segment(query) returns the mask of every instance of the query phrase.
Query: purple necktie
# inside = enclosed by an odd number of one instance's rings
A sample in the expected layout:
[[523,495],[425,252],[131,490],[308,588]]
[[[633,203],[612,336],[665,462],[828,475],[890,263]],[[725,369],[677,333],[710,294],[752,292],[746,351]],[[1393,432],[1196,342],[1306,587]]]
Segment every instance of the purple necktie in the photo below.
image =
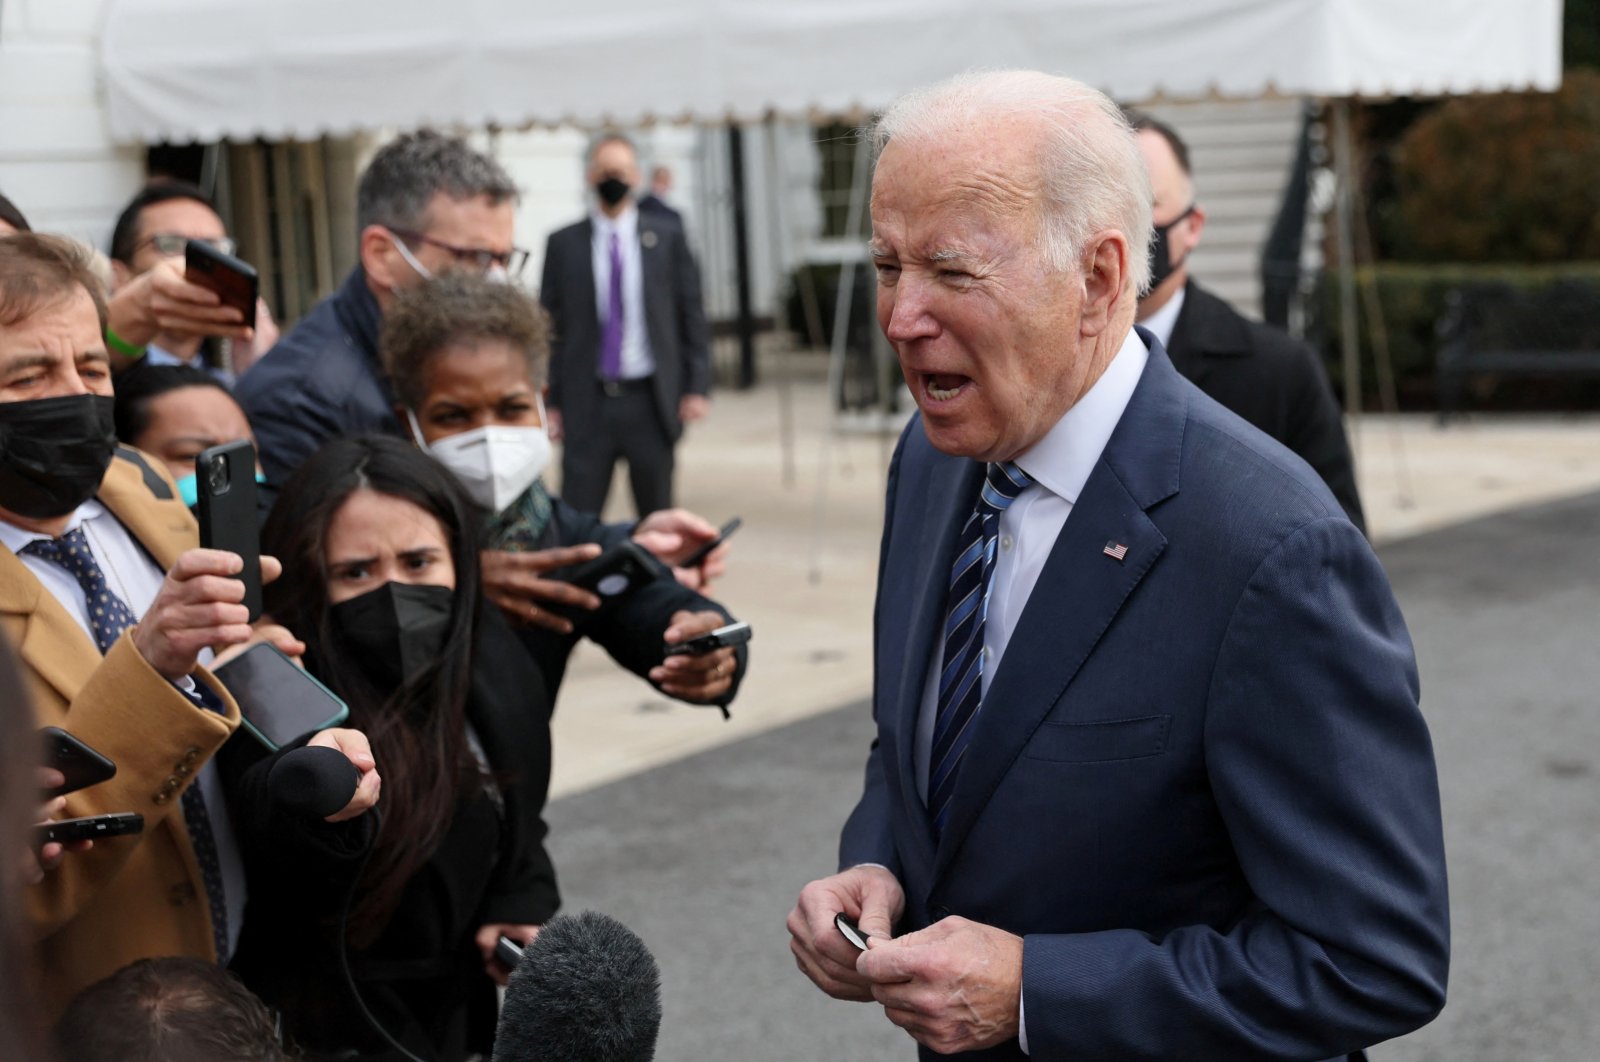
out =
[[622,374],[623,312],[623,265],[618,234],[614,232],[610,235],[609,250],[609,284],[607,316],[602,325],[600,361],[600,377],[605,380],[618,380]]

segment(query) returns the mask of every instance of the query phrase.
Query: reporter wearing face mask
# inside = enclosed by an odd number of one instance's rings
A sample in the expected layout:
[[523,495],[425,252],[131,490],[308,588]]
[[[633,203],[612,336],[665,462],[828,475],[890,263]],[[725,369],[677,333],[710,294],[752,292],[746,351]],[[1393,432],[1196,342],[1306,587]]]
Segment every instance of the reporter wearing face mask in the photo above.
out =
[[561,569],[593,558],[631,536],[670,566],[713,538],[717,530],[699,516],[677,509],[653,513],[634,526],[604,523],[550,495],[540,479],[552,453],[542,400],[549,338],[544,315],[533,299],[515,287],[460,273],[438,278],[399,298],[385,319],[380,346],[399,405],[396,412],[416,443],[450,469],[489,516],[481,561],[486,595],[510,618],[544,673],[553,698],[572,648],[585,635],[603,646],[621,664],[672,697],[694,703],[725,705],[733,699],[746,662],[744,650],[722,649],[705,655],[663,657],[663,644],[686,640],[732,621],[726,610],[690,588],[720,572],[725,545],[702,568],[650,583],[604,611],[598,596],[558,579]]
[[[247,416],[223,383],[210,373],[192,366],[144,364],[124,372],[117,380],[113,417],[118,440],[159,459],[173,476],[183,502],[193,511],[199,502],[195,460],[207,448],[241,440],[255,441]],[[256,477],[263,521],[271,500],[258,464]]]
[[560,905],[541,817],[550,771],[549,706],[541,675],[494,608],[484,603],[477,566],[478,514],[452,475],[409,444],[387,436],[361,436],[328,443],[289,477],[263,530],[263,546],[281,552],[286,574],[265,593],[266,612],[304,634],[306,668],[349,705],[351,725],[364,729],[384,773],[380,824],[373,838],[371,816],[339,824],[310,823],[274,806],[262,763],[230,780],[252,899],[233,968],[260,997],[283,1012],[287,1031],[317,1057],[392,1058],[380,1033],[365,1021],[340,969],[340,949],[348,948],[352,975],[367,1009],[415,1055],[444,1062],[490,1051],[495,1023],[495,983],[508,973],[491,962],[499,935],[527,942]]

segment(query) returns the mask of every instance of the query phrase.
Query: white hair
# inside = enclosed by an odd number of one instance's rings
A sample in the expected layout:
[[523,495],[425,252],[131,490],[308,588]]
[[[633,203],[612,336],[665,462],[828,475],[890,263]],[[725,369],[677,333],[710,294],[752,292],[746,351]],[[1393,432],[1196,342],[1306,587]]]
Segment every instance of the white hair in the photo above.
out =
[[1130,280],[1138,293],[1147,290],[1150,276],[1151,184],[1132,129],[1121,109],[1104,94],[1076,80],[1032,71],[972,71],[900,96],[871,128],[874,147],[879,152],[890,140],[936,140],[961,126],[990,124],[998,116],[1030,117],[1042,123],[1039,164],[1043,182],[1039,247],[1049,266],[1060,271],[1077,269],[1090,236],[1106,229],[1119,230],[1128,241]]

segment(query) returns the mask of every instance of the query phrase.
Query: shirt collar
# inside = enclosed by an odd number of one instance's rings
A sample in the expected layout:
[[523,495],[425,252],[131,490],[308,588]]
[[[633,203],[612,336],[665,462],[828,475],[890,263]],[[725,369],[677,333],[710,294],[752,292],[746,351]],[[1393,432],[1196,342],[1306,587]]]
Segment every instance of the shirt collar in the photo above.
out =
[[1138,323],[1153,333],[1165,349],[1170,349],[1171,337],[1185,301],[1186,288],[1180,287],[1165,305],[1145,319]]
[[1016,459],[1016,464],[1042,486],[1074,505],[1131,399],[1148,359],[1148,350],[1136,332],[1131,328],[1121,347],[1101,376],[1043,437]]
[[622,242],[627,242],[635,238],[638,230],[638,210],[631,205],[615,218],[608,217],[597,209],[591,210],[591,218],[596,236],[609,237],[614,231]]

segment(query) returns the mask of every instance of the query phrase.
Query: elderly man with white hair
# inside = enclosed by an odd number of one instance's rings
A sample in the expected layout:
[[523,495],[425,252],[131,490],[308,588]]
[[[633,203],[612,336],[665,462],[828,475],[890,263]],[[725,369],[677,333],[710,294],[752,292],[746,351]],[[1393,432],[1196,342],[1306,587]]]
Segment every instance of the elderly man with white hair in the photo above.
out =
[[[1216,1060],[1361,1058],[1364,1047],[1424,1025],[1443,1005],[1450,945],[1438,785],[1409,636],[1377,558],[1324,485],[1299,458],[1183,381],[1151,333],[1133,328],[1138,295],[1148,284],[1152,191],[1131,129],[1109,99],[1079,83],[1032,72],[970,74],[902,98],[880,120],[871,210],[880,320],[921,411],[901,437],[889,478],[875,621],[874,741],[862,796],[843,831],[839,872],[805,886],[788,923],[799,968],[832,997],[875,1002],[930,1053],[978,1059]],[[858,925],[862,952],[834,924],[838,917]]]

